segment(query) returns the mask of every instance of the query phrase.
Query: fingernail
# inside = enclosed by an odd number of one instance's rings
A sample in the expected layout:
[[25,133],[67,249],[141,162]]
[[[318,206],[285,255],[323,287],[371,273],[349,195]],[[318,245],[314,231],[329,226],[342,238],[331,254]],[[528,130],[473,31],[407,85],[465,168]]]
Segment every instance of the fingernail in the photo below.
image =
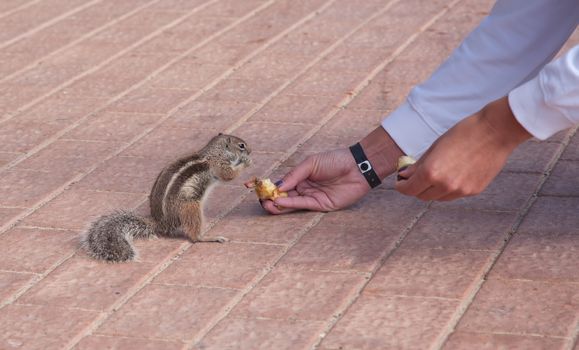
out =
[[283,184],[283,180],[279,180],[274,183],[274,184],[279,187],[280,186]]

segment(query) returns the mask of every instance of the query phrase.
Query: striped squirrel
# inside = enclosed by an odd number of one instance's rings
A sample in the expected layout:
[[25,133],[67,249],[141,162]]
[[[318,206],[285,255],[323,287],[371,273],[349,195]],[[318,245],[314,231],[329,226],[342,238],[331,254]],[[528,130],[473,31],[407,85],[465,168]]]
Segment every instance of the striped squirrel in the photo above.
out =
[[151,218],[144,218],[130,212],[120,211],[99,217],[81,237],[81,246],[92,258],[113,262],[133,260],[137,255],[132,243],[133,238],[146,238],[158,236],[184,236],[193,242],[225,242],[227,238],[221,237],[205,239],[200,236],[203,218],[202,213],[203,202],[211,187],[218,181],[230,181],[237,177],[241,171],[252,163],[249,155],[251,151],[246,142],[237,137],[220,133],[209,141],[207,145],[198,152],[179,159],[163,169],[158,176],[149,195]]

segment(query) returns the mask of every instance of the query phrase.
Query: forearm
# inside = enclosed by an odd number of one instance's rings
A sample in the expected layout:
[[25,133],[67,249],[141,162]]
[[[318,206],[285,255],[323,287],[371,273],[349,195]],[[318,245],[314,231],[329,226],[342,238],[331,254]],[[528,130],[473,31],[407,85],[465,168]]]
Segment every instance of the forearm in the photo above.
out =
[[562,0],[554,2],[549,0],[529,1],[525,0],[499,0],[488,17],[484,19],[481,23],[434,73],[429,79],[412,90],[406,102],[383,121],[383,126],[404,152],[418,158],[429,148],[434,141],[462,119],[477,112],[490,102],[505,96],[514,88],[535,76],[544,65],[551,60],[576,27],[579,16],[579,7],[574,0]]

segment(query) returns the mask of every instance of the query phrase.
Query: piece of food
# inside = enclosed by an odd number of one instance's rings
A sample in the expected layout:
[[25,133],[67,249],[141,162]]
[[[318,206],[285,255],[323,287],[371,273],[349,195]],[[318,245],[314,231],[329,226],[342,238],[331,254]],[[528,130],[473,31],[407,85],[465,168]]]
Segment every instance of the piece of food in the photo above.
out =
[[280,191],[276,185],[269,179],[262,179],[254,178],[246,183],[244,185],[248,188],[254,188],[258,198],[263,200],[268,199],[273,200],[280,197],[286,197],[288,196],[287,192]]
[[[414,163],[416,163],[416,160],[409,156],[401,156],[398,160],[397,169],[398,173],[404,170]],[[398,174],[397,179],[398,181],[405,180],[407,179]]]

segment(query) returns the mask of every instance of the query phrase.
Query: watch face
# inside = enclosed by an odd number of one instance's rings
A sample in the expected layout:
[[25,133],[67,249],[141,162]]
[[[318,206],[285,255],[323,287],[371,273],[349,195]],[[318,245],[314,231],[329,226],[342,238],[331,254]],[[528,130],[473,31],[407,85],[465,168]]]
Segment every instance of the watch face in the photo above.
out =
[[368,160],[365,161],[360,163],[359,162],[358,166],[361,172],[364,173],[365,173],[372,169],[372,168]]

